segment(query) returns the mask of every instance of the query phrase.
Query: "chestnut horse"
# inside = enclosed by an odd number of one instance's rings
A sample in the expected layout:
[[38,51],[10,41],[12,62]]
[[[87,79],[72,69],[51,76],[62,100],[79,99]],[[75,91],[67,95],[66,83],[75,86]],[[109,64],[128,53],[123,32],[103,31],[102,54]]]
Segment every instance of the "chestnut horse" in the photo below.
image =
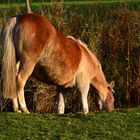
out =
[[[99,92],[99,97],[100,109],[104,109],[110,111],[114,109],[114,98],[112,93],[114,84],[114,82],[108,85],[102,70],[100,63],[94,54],[89,50],[85,44],[71,36],[66,36],[60,32],[52,25],[50,21],[43,16],[36,14],[29,13],[31,14],[19,15],[14,17],[9,20],[5,25],[2,32],[2,44],[3,50],[2,69],[3,97],[11,99],[13,103],[13,107],[14,111],[19,112],[24,112],[29,113],[26,104],[24,96],[24,87],[26,82],[30,75],[36,77],[37,79],[46,83],[58,85],[64,87],[64,88],[76,86],[79,90],[81,94],[82,103],[83,107],[83,113],[89,113],[87,98],[88,93],[90,84],[96,88]],[[65,94],[59,93],[58,109],[58,113],[63,114],[65,106]]]

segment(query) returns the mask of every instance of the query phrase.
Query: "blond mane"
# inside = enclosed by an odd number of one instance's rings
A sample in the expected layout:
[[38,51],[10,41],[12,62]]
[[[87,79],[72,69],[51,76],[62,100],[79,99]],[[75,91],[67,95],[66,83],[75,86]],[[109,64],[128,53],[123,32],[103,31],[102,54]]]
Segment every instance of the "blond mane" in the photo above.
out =
[[91,52],[88,48],[86,44],[79,39],[76,39],[72,36],[67,36],[67,38],[71,39],[79,44],[80,44],[80,46],[84,48],[88,53],[94,61],[95,64],[96,62],[96,64],[100,70],[103,78],[104,82],[107,83],[106,80],[104,73],[103,75],[102,67],[100,62],[97,58],[94,53]]
[[73,36],[67,36],[67,38],[71,39],[81,45],[90,55],[95,61],[97,65],[101,68],[101,64],[94,54],[94,53],[91,52],[88,48],[86,44],[79,39],[75,39]]

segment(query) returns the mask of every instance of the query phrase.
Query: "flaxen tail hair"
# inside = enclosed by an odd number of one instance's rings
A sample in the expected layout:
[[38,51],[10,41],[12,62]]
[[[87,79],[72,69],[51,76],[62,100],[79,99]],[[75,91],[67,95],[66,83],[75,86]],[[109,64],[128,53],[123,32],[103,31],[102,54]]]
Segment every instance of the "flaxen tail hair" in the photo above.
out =
[[2,34],[2,43],[3,51],[2,68],[2,74],[1,72],[2,80],[2,89],[3,97],[6,98],[12,99],[17,97],[16,88],[16,75],[17,71],[16,66],[16,55],[15,48],[13,40],[13,29],[16,23],[16,17],[12,18],[6,23],[6,24],[3,29]]

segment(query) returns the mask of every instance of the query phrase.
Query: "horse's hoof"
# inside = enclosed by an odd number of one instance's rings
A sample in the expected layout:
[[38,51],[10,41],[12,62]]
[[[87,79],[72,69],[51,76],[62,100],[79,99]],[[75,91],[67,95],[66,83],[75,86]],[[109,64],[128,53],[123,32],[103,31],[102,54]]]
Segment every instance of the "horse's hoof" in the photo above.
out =
[[89,110],[88,109],[84,109],[83,112],[86,116],[89,112]]
[[29,114],[30,113],[28,109],[25,107],[26,108],[21,108],[21,111],[24,113],[28,113]]
[[23,111],[19,110],[15,110],[14,112],[21,113]]
[[88,115],[88,112],[84,112],[84,115]]

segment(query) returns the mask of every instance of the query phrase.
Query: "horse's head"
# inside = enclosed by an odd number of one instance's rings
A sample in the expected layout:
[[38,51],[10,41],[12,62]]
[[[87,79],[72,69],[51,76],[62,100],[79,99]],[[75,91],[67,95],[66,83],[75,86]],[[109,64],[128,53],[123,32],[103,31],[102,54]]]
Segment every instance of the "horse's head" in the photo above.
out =
[[105,110],[109,112],[113,111],[114,109],[114,94],[113,96],[114,90],[113,88],[115,83],[113,80],[111,83],[107,85],[108,90],[107,95],[105,102],[101,101],[101,99],[98,100],[97,106],[99,110]]
[[113,111],[114,109],[114,94],[113,96],[114,90],[113,88],[115,83],[113,80],[108,86],[108,92],[106,102],[106,110],[109,111]]

